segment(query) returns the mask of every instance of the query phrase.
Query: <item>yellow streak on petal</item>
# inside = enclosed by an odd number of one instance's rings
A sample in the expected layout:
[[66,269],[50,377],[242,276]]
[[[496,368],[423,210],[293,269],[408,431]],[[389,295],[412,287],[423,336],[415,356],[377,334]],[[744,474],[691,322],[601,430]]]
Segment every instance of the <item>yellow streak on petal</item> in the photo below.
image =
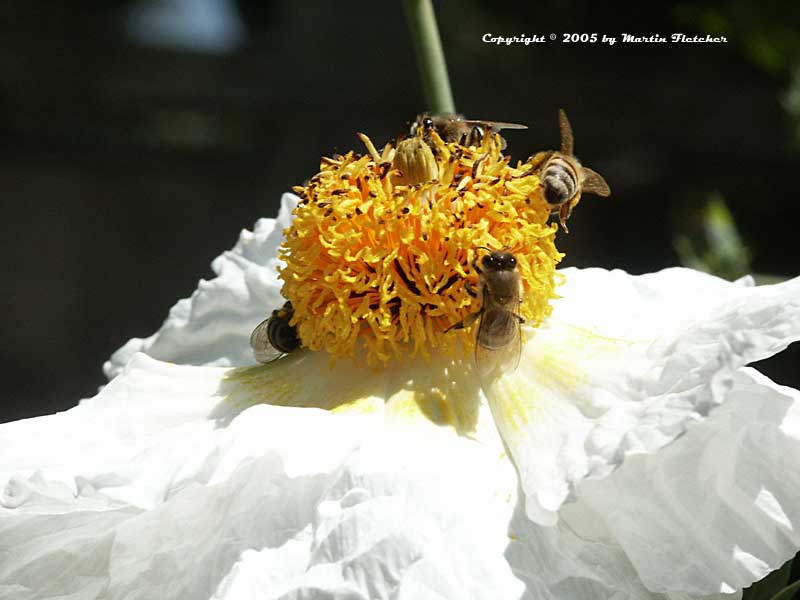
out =
[[331,412],[339,414],[371,414],[379,412],[383,406],[383,401],[375,397],[371,396],[358,399],[348,403],[339,405],[331,410]]
[[528,424],[536,405],[536,391],[527,384],[527,378],[513,376],[500,378],[495,384],[492,397],[497,398],[494,402],[490,401],[496,419],[500,419],[514,432],[518,432]]
[[327,360],[306,351],[299,351],[267,364],[231,370],[223,383],[223,395],[230,404],[242,408],[258,404],[268,404],[276,406],[316,408],[341,412],[348,410],[360,412],[369,412],[368,406],[384,402],[380,397],[379,382],[370,377],[354,376],[349,365],[342,360],[336,370],[332,370]]
[[489,401],[494,416],[510,434],[520,434],[536,417],[537,411],[543,410],[552,396],[559,396],[580,403],[579,391],[589,385],[592,373],[598,373],[609,365],[616,365],[630,357],[631,348],[636,345],[648,346],[651,340],[634,340],[605,336],[591,329],[566,323],[551,323],[545,329],[534,331],[524,350],[519,369],[512,373],[507,373],[486,384]]
[[340,414],[369,414],[383,412],[387,420],[399,423],[425,422],[452,429],[460,435],[470,435],[478,429],[481,399],[480,386],[469,361],[442,361],[432,364],[419,360],[414,361],[407,370],[390,371],[365,369],[355,361],[339,360],[332,366],[327,354],[300,350],[267,364],[230,370],[222,384],[219,393],[225,399],[226,411],[238,413],[253,405],[260,404],[300,408],[318,408]]

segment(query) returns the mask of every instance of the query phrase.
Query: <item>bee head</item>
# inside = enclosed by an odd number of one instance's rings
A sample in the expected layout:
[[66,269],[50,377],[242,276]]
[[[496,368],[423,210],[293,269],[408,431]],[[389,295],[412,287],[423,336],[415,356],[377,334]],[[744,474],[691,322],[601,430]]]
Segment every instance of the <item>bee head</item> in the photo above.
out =
[[410,126],[409,130],[409,134],[413,136],[430,131],[434,129],[434,121],[428,113],[422,113],[417,116]]
[[511,252],[503,251],[491,251],[490,253],[483,257],[481,263],[484,268],[490,271],[495,271],[514,270],[517,265],[517,261],[515,257]]

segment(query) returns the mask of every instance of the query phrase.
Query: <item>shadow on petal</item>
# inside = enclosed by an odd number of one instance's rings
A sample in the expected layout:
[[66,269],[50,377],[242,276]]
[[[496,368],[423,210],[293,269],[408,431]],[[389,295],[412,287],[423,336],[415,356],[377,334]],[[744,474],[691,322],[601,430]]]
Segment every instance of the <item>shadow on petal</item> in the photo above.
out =
[[477,429],[482,395],[479,378],[475,375],[471,359],[452,359],[438,358],[430,363],[415,358],[399,368],[376,370],[360,365],[349,359],[339,359],[333,365],[328,354],[301,350],[264,365],[231,369],[220,383],[217,394],[221,399],[208,416],[220,427],[225,427],[247,408],[259,404],[300,408],[315,408],[332,412],[367,413],[382,411],[391,416],[412,419],[420,417],[435,425],[451,427],[460,435],[468,436]]

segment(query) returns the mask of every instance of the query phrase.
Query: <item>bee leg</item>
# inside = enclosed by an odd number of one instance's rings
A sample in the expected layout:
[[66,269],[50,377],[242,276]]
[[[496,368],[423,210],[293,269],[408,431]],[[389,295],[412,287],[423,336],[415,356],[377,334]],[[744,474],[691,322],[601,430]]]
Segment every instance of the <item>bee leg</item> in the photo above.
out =
[[444,333],[448,332],[455,329],[463,329],[469,327],[482,315],[483,309],[469,315],[461,321],[447,328]]
[[477,255],[473,260],[471,264],[472,269],[477,273],[479,274],[483,273],[483,272],[479,265],[478,261],[479,257]]
[[559,220],[562,227],[564,229],[565,233],[569,233],[569,230],[566,224],[566,220],[570,217],[569,203],[564,203],[561,207],[559,211]]
[[488,153],[482,155],[474,161],[472,166],[471,175],[473,180],[477,179],[478,175],[478,171],[482,162],[488,157]]
[[466,291],[471,297],[476,298],[477,298],[477,292],[472,286],[470,283],[466,282],[464,285],[464,287]]
[[554,153],[551,151],[542,151],[530,157],[528,161],[531,165],[530,169],[535,172],[540,169],[538,168]]

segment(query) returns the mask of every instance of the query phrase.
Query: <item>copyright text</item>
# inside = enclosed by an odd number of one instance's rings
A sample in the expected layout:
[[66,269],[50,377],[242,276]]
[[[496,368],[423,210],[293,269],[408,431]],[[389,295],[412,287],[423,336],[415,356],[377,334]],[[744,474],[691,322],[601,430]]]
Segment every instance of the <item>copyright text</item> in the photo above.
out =
[[618,42],[625,44],[675,43],[680,44],[716,44],[729,42],[725,36],[697,35],[689,35],[682,33],[660,34],[638,34],[624,33],[611,35],[595,33],[574,33],[522,34],[510,36],[496,35],[492,33],[484,33],[481,39],[483,43],[498,45],[524,44],[525,46],[556,41],[563,43],[582,44],[589,44],[600,43],[612,46]]

